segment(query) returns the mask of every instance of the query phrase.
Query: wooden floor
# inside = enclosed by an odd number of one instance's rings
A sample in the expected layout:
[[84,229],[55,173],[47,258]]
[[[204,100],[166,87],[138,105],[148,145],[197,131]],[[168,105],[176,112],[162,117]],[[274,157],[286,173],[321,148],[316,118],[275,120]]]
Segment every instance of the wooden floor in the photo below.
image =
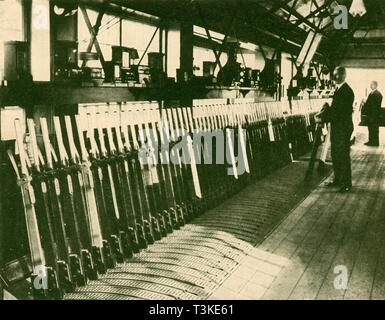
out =
[[[348,194],[340,194],[322,184],[314,191],[296,208],[289,215],[267,238],[255,248],[233,274],[213,294],[209,299],[385,299],[385,145],[377,148],[363,146],[364,138],[360,133],[358,143],[352,148],[353,178],[353,191]],[[382,139],[385,135],[385,131],[381,131]],[[261,257],[265,263],[261,265]]]

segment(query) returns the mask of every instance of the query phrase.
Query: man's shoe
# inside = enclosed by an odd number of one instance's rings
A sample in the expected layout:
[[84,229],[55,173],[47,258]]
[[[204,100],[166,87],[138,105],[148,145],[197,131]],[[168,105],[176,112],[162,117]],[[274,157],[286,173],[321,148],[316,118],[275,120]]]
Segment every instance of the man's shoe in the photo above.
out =
[[339,193],[349,193],[351,191],[352,187],[342,187],[339,191]]
[[334,182],[330,182],[326,183],[326,187],[339,187],[340,186],[337,182],[333,181]]
[[364,145],[369,146],[371,146],[371,143],[370,142],[366,142],[365,144],[364,142]]

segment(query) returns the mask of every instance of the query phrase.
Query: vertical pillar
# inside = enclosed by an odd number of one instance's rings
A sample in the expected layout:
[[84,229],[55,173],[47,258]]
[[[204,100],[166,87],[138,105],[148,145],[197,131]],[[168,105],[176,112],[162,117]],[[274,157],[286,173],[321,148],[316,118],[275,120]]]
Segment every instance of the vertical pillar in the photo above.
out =
[[[3,257],[5,248],[4,247],[4,231],[3,229],[5,224],[4,209],[3,211],[4,201],[4,196],[3,183],[0,187],[0,266],[2,266],[5,262]],[[4,170],[5,165],[5,161],[6,160],[1,157],[0,158],[0,177],[1,181],[4,181],[5,177]],[[4,143],[0,140],[0,151],[2,155],[5,154],[6,151],[4,147]],[[0,286],[0,291],[1,289],[1,284]]]
[[32,0],[31,43],[31,67],[32,75],[35,81],[50,81],[51,75],[50,67],[51,63],[50,40],[50,4],[48,0]]
[[180,69],[182,74],[187,73],[189,79],[193,74],[193,24],[188,22],[182,22],[180,28]]
[[165,63],[165,71],[168,77],[169,76],[170,76],[168,72],[168,41],[168,37],[169,29],[168,24],[167,24],[164,29],[164,45]]
[[[23,0],[22,4],[23,16],[23,39],[26,43],[30,44],[31,38],[31,1],[27,0]],[[30,45],[29,45],[28,54],[28,66],[31,66],[31,58]]]
[[78,63],[78,55],[77,51],[78,47],[77,40],[78,36],[77,25],[77,12],[71,15],[66,16],[56,14],[52,8],[51,15],[51,50],[52,68],[51,66],[53,80],[57,80],[58,75],[56,73],[60,70],[69,68],[71,63],[71,67],[77,67]]
[[123,22],[122,18],[120,18],[119,25],[119,46],[122,47],[123,45]]
[[[78,12],[67,15],[62,15],[56,14],[53,8],[51,8],[51,62],[52,80],[66,80],[63,77],[63,72],[58,70],[62,70],[74,68],[78,66],[78,18]],[[54,115],[72,114],[76,114],[78,109],[78,105],[65,105],[65,101],[62,101],[63,104],[59,106],[41,106],[38,110],[45,112],[48,118]],[[64,109],[67,113],[63,113]]]
[[163,70],[167,75],[167,58],[165,54],[165,53],[167,50],[164,46],[164,41],[165,29],[163,21],[161,21],[159,27],[159,32],[158,30],[159,38],[158,49],[159,53],[163,54]]
[[280,101],[281,101],[282,95],[282,52],[279,50],[277,53],[277,62],[278,60],[277,68],[279,83],[278,87],[278,91],[277,100]]
[[162,23],[161,23],[159,27],[159,53],[165,53],[163,52],[164,50],[163,46],[164,36],[164,27]]
[[180,29],[179,24],[168,24],[167,31],[166,42],[167,44],[166,49],[167,53],[166,58],[166,71],[169,77],[173,77],[177,78],[176,70],[181,67],[179,66],[180,54]]

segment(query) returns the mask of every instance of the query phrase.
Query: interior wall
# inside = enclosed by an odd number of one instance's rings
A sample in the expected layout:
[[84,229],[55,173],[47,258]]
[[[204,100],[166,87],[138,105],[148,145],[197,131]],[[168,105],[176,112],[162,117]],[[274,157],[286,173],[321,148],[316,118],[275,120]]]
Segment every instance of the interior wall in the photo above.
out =
[[[203,76],[203,62],[206,61],[210,61],[215,62],[215,56],[212,50],[211,49],[195,46],[194,45],[193,52],[193,56],[194,58],[193,63],[195,67],[200,68],[193,73],[197,76]],[[227,60],[227,55],[226,53],[222,53],[220,57],[220,61],[222,66],[226,64]],[[219,69],[217,66],[216,71],[217,73]]]
[[371,69],[351,68],[347,68],[347,81],[352,88],[355,94],[356,102],[360,103],[370,92],[370,81],[377,81],[379,85],[378,89],[385,97],[385,73],[383,69]]

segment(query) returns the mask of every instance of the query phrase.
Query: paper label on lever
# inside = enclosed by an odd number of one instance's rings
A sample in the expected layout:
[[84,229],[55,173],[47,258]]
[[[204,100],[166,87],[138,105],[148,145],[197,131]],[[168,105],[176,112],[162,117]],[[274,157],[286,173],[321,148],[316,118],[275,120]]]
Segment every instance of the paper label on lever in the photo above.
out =
[[69,193],[72,195],[73,193],[73,188],[72,179],[70,175],[67,175],[67,181]]
[[43,193],[47,193],[47,187],[45,182],[41,182],[41,189]]
[[90,188],[93,189],[94,187],[94,182],[93,175],[91,171],[88,171],[88,183]]
[[35,198],[35,194],[33,189],[31,185],[28,186],[30,200],[32,205],[35,204],[36,200]]
[[143,170],[143,180],[145,185],[147,186],[151,186],[152,184],[151,175],[149,170]]
[[150,169],[152,179],[153,183],[157,183],[155,184],[159,183],[159,179],[157,170],[156,166],[151,166]]
[[234,152],[234,148],[232,136],[230,129],[226,129],[226,133],[228,145],[228,149],[231,161],[233,175],[235,179],[238,179],[238,173],[237,171],[235,157]]
[[55,178],[54,181],[55,191],[57,196],[61,195],[60,194],[60,187],[58,179]]
[[99,180],[102,181],[103,179],[103,174],[101,168],[98,168],[98,172]]
[[275,137],[272,123],[273,122],[269,121],[268,126],[268,131],[270,142],[275,142]]
[[246,172],[249,173],[250,173],[250,171],[248,159],[246,147],[246,130],[241,127],[241,125],[239,125],[238,130],[239,134],[240,144],[242,152],[242,155]]
[[196,161],[193,146],[192,141],[190,136],[188,136],[187,141],[188,151],[190,156],[191,162],[191,172],[192,174],[194,187],[195,193],[198,198],[202,198],[202,194],[200,184],[199,178],[197,170]]
[[78,179],[80,187],[83,187],[84,183],[83,182],[83,178],[81,173],[79,171],[78,175]]

